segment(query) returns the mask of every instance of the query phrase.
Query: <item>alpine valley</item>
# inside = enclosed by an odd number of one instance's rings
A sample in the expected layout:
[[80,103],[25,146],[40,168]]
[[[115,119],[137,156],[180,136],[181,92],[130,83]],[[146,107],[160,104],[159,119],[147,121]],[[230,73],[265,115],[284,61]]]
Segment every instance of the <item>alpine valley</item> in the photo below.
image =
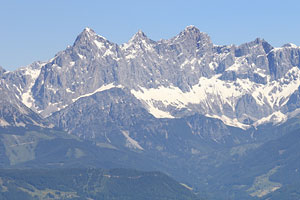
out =
[[[195,26],[188,26],[176,36],[168,40],[152,41],[142,31],[138,31],[127,43],[119,45],[111,42],[87,28],[77,37],[73,45],[58,53],[48,62],[37,62],[11,72],[0,68],[0,167],[0,190],[3,198],[9,196],[10,191],[21,192],[42,198],[44,189],[54,198],[71,198],[96,199],[102,195],[102,199],[119,199],[121,190],[124,194],[133,188],[144,191],[147,197],[152,188],[156,195],[152,199],[195,199],[300,199],[300,154],[298,149],[300,144],[300,47],[290,43],[277,48],[272,47],[268,42],[259,38],[241,45],[214,45],[207,34],[199,31]],[[68,183],[63,190],[57,187],[40,185],[42,182],[53,181],[54,185],[61,183],[62,175],[67,180],[74,181],[76,173],[83,174],[84,180],[73,185]],[[93,180],[90,186],[95,192],[90,193],[86,190],[75,192],[84,184],[89,184],[89,177]],[[125,199],[147,199],[142,196],[129,196]],[[130,181],[132,177],[145,178],[147,184],[140,180]],[[41,181],[39,173],[49,174]],[[108,176],[117,180],[107,183]],[[122,175],[126,180],[116,179]],[[24,173],[33,175],[25,178]],[[134,170],[151,171],[157,172],[142,172]],[[181,192],[174,196],[174,191]]]

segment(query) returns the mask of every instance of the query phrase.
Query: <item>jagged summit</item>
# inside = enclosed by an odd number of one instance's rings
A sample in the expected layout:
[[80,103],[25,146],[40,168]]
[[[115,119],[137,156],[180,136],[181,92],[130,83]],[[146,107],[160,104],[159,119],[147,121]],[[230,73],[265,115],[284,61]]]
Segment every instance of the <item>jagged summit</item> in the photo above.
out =
[[[300,84],[297,77],[300,70],[296,66],[300,66],[298,57],[300,49],[280,48],[280,52],[272,51],[273,47],[264,40],[260,38],[238,46],[214,46],[207,34],[192,25],[187,27],[176,36],[168,40],[156,41],[149,39],[143,31],[139,30],[126,44],[118,45],[110,42],[97,34],[90,28],[85,28],[77,38],[73,46],[58,54],[54,59],[43,66],[40,71],[36,70],[36,75],[32,80],[32,86],[26,82],[15,90],[23,96],[22,100],[26,103],[26,99],[33,100],[29,107],[40,111],[40,115],[47,116],[69,105],[79,97],[90,93],[111,84],[120,85],[130,90],[140,100],[147,103],[146,107],[155,117],[181,117],[195,112],[206,115],[229,119],[234,122],[242,123],[249,118],[256,121],[273,113],[279,111],[285,112],[288,99]],[[293,74],[297,81],[281,82],[287,73]],[[140,88],[144,89],[144,93],[133,92]],[[248,106],[254,104],[255,109],[249,110]],[[294,84],[289,87],[284,86],[288,84]]]
[[[48,62],[35,64],[13,72],[3,73],[0,80],[0,128],[12,126],[23,127],[35,125],[48,126],[40,115],[58,128],[81,138],[74,142],[62,135],[62,140],[58,140],[53,137],[61,134],[59,130],[47,131],[45,137],[36,130],[24,133],[14,129],[10,132],[2,129],[0,136],[0,167],[4,159],[14,161],[25,156],[30,161],[12,167],[27,167],[30,162],[40,166],[40,161],[45,161],[45,166],[67,166],[63,159],[67,159],[69,166],[91,160],[86,166],[95,163],[95,156],[105,154],[104,159],[100,159],[100,164],[108,162],[105,166],[109,167],[117,161],[123,160],[134,165],[142,162],[136,162],[136,155],[146,156],[151,161],[161,165],[161,169],[177,174],[187,173],[178,178],[188,176],[197,179],[196,187],[216,182],[212,175],[222,169],[232,169],[231,166],[246,166],[243,162],[252,151],[250,158],[257,154],[256,150],[261,150],[262,142],[269,134],[272,138],[290,127],[295,127],[300,115],[300,48],[295,48],[291,45],[271,50],[267,42],[260,38],[238,46],[232,45],[214,46],[207,35],[194,26],[188,26],[176,36],[168,40],[152,41],[140,30],[133,37],[133,42],[122,45],[115,44],[101,38],[90,28],[84,29],[77,38],[74,45],[59,53]],[[287,158],[285,148],[280,147],[271,152],[269,157]],[[247,180],[250,185],[239,187],[245,183],[236,185],[233,191],[231,186],[228,191],[235,192],[237,188],[243,188],[248,191],[255,183]],[[252,181],[263,174],[270,174],[268,166],[265,172],[253,173]],[[285,123],[287,120],[287,124],[267,133],[268,127]],[[99,151],[89,150],[84,147],[90,144],[94,147],[99,147]],[[45,157],[52,145],[55,153]],[[117,157],[119,151],[126,153],[126,157]],[[223,182],[210,188],[222,188]],[[62,155],[59,159],[54,160],[52,155]],[[77,143],[85,139],[91,142]],[[106,154],[111,150],[117,154]],[[279,162],[272,162],[276,168]],[[220,152],[224,152],[228,156],[224,157]],[[39,155],[39,160],[31,160]],[[222,165],[228,160],[230,165]],[[135,160],[127,159],[132,155]],[[249,197],[236,195],[237,198]],[[216,170],[209,169],[217,165]],[[206,176],[197,176],[201,173]],[[248,129],[244,131],[237,128]],[[181,163],[189,165],[177,165]]]
[[[184,37],[189,37],[198,38],[200,37],[210,41],[210,38],[208,34],[200,31],[197,27],[193,25],[190,25],[188,26],[176,36],[173,38],[169,40],[176,39]],[[152,40],[148,38],[146,34],[141,30],[139,28],[138,32],[133,35],[129,41],[130,42],[135,42],[143,40],[147,40],[152,41]]]
[[106,41],[108,40],[104,37],[97,34],[96,33],[94,30],[88,27],[86,27],[77,37],[74,43],[74,46],[82,44],[90,43],[96,41],[94,40],[99,40]]
[[145,33],[141,30],[138,30],[138,32],[132,36],[132,38],[128,41],[131,42],[142,40],[146,40],[144,39],[148,40],[148,38]]
[[263,38],[258,37],[253,40],[253,41],[245,43],[246,44],[255,44],[253,45],[257,44],[261,44],[268,43],[269,45],[271,45]]
[[212,43],[210,37],[207,33],[202,32],[197,28],[193,25],[189,25],[191,26],[188,26],[176,36],[170,40],[173,40],[171,41],[185,42],[190,41],[193,43],[209,44]]
[[139,30],[138,31],[138,32],[132,36],[132,37],[128,42],[121,45],[121,49],[123,49],[125,54],[126,55],[130,54],[136,51],[134,50],[133,51],[133,52],[127,50],[131,49],[144,49],[148,47],[149,47],[150,44],[154,42],[153,41],[149,39],[143,31]]
[[79,33],[79,36],[84,35],[82,36],[92,37],[94,39],[99,39],[99,38],[103,40],[108,40],[103,36],[99,35],[92,29],[88,27],[86,27],[81,33],[80,35]]
[[85,32],[94,32],[92,33],[96,32],[92,29],[88,27],[87,27],[82,31]]
[[76,45],[84,43],[91,40],[92,39],[93,39],[96,34],[93,30],[89,28],[85,28],[77,37],[74,43],[74,46],[76,46]]
[[89,37],[97,35],[94,30],[88,27],[85,27],[87,28],[83,28],[85,29],[80,33],[78,37]]
[[192,25],[187,26],[184,30],[187,31],[195,30],[199,30],[196,26]]
[[143,31],[139,29],[138,32],[133,36],[138,37],[147,37]]
[[197,35],[200,34],[204,34],[208,35],[205,33],[200,31],[197,27],[193,25],[191,25],[187,26],[183,31],[181,31],[179,35],[195,34]]

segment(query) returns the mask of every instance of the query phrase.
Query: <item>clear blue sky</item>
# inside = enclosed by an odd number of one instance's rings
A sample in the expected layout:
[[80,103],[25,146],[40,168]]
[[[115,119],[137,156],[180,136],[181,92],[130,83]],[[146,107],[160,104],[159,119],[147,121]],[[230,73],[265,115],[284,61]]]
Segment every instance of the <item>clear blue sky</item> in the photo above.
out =
[[239,44],[253,40],[258,37],[265,38],[272,46],[280,46],[291,41],[300,47],[300,0],[195,0],[153,0],[149,1],[137,0],[109,0],[105,1],[97,0],[51,0],[47,1],[37,0],[0,0],[0,65],[10,71],[38,60],[46,61],[54,56],[57,52],[65,49],[68,45],[72,45],[77,35],[86,27],[94,29],[97,33],[118,44],[126,42],[140,29],[152,40],[167,39],[176,35],[188,25],[194,25],[204,32],[208,33],[215,44]]

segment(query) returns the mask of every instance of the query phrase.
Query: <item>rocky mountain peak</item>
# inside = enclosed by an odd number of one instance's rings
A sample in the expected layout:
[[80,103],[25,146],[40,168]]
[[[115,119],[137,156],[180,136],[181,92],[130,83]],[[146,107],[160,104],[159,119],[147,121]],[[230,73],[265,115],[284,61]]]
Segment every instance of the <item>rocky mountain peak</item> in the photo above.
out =
[[269,53],[273,48],[270,44],[263,39],[259,38],[257,38],[253,41],[249,42],[239,45],[236,49],[235,52],[235,56],[238,57],[244,56],[247,55],[256,55],[254,56],[261,55],[265,55]]
[[140,30],[135,34],[134,34],[130,40],[126,43],[122,44],[121,47],[126,55],[132,54],[133,52],[133,55],[136,50],[142,50],[142,51],[150,48],[151,50],[151,45],[156,42],[151,40],[147,37],[145,33]]
[[196,54],[200,57],[201,57],[205,54],[210,54],[212,50],[213,45],[209,36],[209,35],[203,32],[200,32],[200,30],[194,26],[188,26],[176,36],[166,42],[170,43],[169,44],[177,46],[177,48],[182,49],[178,51],[182,51],[187,53],[187,54],[195,56]]
[[[32,100],[29,107],[37,110],[45,117],[56,111],[69,106],[81,96],[92,93],[100,88],[104,88],[113,83],[121,85],[132,91],[142,88],[143,93],[133,92],[136,98],[143,102],[147,102],[146,108],[153,115],[159,117],[181,117],[193,113],[222,117],[226,115],[230,119],[240,120],[233,125],[240,126],[247,117],[253,121],[265,117],[282,108],[289,97],[300,84],[299,80],[280,80],[291,70],[297,71],[293,68],[299,65],[300,49],[287,47],[275,49],[263,39],[258,38],[253,41],[237,46],[219,46],[213,45],[208,35],[202,32],[194,26],[188,26],[176,36],[170,39],[156,42],[150,39],[140,30],[126,43],[119,46],[98,35],[91,28],[85,28],[77,38],[73,46],[63,51],[49,62],[42,66],[42,70],[27,70],[29,74],[34,71],[36,75],[23,83],[20,77],[20,83],[13,82],[16,86],[21,85],[19,94],[27,106],[26,100]],[[245,112],[249,106],[253,108],[246,116],[240,114]],[[290,83],[295,85],[286,87]]]
[[145,41],[149,40],[145,33],[143,31],[139,30],[138,31],[134,36],[133,34],[133,36],[130,40],[129,42],[134,42]]
[[82,32],[80,35],[92,36],[96,35],[96,34],[94,30],[88,27],[86,27]]
[[199,29],[192,25],[191,25],[189,26],[188,26],[181,32],[179,34],[176,38],[177,39],[182,40],[194,40],[198,42],[200,41],[204,42],[211,43],[210,38],[206,33],[200,31]]
[[268,54],[274,47],[269,44],[268,42],[261,38],[256,38],[253,42],[254,45],[261,45],[263,48],[266,54]]
[[93,30],[89,28],[85,28],[77,37],[75,41],[73,46],[87,45],[87,43],[91,43],[93,41],[97,38],[97,35],[94,30]]
[[194,25],[191,25],[187,26],[184,30],[184,32],[200,32],[200,30],[196,27]]

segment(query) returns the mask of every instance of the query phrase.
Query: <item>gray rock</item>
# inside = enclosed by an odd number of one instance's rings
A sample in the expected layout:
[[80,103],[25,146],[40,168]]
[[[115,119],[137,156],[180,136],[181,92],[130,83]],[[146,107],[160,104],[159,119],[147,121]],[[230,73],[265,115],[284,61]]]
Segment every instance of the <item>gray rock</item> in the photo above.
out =
[[[291,44],[278,48],[274,48],[264,40],[258,38],[251,42],[240,45],[218,46],[213,44],[207,34],[203,33],[193,26],[188,26],[176,36],[167,40],[154,41],[148,38],[144,32],[138,31],[127,44],[117,45],[98,35],[92,30],[87,28],[77,37],[73,45],[58,53],[53,59],[44,63],[38,62],[13,72],[2,73],[2,77],[19,99],[33,110],[46,117],[73,104],[76,99],[83,95],[89,94],[106,85],[121,85],[129,91],[138,90],[142,87],[147,89],[165,87],[177,87],[183,92],[189,92],[193,86],[199,83],[200,77],[211,78],[216,76],[226,84],[232,83],[239,86],[238,90],[243,90],[243,86],[238,83],[239,80],[249,80],[252,85],[267,85],[274,81],[278,81],[287,76],[288,71],[295,67],[299,67],[299,48]],[[231,105],[218,94],[208,94],[209,100],[196,104],[189,104],[182,108],[171,105],[165,106],[162,101],[156,103],[156,108],[169,113],[178,118],[195,114],[195,113],[221,116],[225,116],[231,119],[236,119],[240,122],[257,120],[279,110],[284,109],[283,100],[279,105],[263,100],[259,103],[252,95],[255,89],[251,89],[239,97],[232,97]],[[29,75],[33,69],[38,73],[38,77]],[[145,102],[141,102],[145,109],[148,108]],[[280,89],[273,88],[274,93]],[[287,80],[288,84],[293,80]]]

